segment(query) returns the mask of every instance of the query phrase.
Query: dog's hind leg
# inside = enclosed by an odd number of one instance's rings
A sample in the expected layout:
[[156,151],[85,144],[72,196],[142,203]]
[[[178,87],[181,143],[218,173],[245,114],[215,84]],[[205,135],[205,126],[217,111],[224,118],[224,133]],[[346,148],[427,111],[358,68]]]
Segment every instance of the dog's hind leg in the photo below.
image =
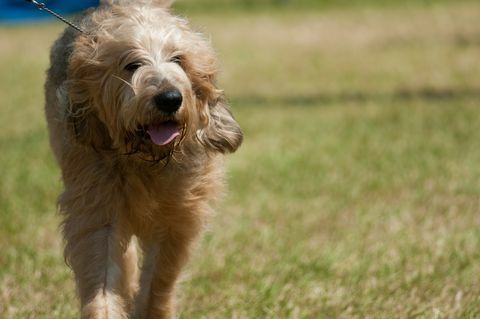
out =
[[129,303],[127,291],[126,272],[131,264],[126,257],[130,257],[129,244],[131,235],[118,224],[105,223],[100,221],[95,214],[83,214],[69,215],[64,222],[64,231],[66,242],[65,255],[74,271],[81,303],[81,317],[85,319],[126,319]]

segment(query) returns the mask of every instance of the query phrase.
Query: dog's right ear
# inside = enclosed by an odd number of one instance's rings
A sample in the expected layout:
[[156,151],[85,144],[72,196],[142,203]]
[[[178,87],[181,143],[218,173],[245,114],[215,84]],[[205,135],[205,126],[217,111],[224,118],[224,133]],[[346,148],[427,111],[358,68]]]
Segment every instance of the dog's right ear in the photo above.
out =
[[82,106],[71,104],[67,110],[66,118],[66,122],[68,126],[68,130],[72,135],[77,143],[90,147],[96,150],[106,150],[111,149],[112,143],[109,133],[105,126],[95,114],[91,107],[87,106]]
[[67,86],[71,85],[75,85],[75,81],[67,81],[61,88],[57,90],[57,97],[61,104],[64,110],[64,115],[67,132],[73,140],[79,144],[98,150],[106,150],[111,148],[112,142],[106,127],[97,116],[95,111],[90,104],[94,103],[89,100],[82,103],[74,102],[67,92],[68,92]]
[[67,74],[67,80],[64,84],[64,89],[65,118],[68,126],[68,130],[73,136],[75,141],[82,145],[89,146],[97,150],[104,149],[110,149],[112,144],[112,140],[106,126],[100,119],[98,115],[99,110],[94,107],[98,102],[99,97],[95,95],[102,81],[105,72],[91,54],[96,51],[97,40],[93,37],[81,37],[75,41],[73,52],[69,59]]

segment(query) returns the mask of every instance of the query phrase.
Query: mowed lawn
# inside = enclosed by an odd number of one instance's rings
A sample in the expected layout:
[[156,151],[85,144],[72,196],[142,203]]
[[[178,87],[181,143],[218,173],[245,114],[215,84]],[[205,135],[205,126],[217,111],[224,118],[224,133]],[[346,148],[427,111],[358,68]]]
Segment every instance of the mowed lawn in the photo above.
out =
[[[448,1],[439,5],[421,6],[330,8],[303,11],[281,10],[232,11],[209,14],[195,11],[191,19],[196,27],[210,35],[222,62],[221,83],[245,132],[245,143],[237,153],[228,157],[229,192],[192,259],[179,290],[181,318],[480,318],[480,2]],[[43,85],[49,46],[64,26],[57,24],[25,27],[1,27],[0,33],[0,318],[78,318],[72,273],[64,263],[55,202],[61,189],[60,176],[49,149],[43,110]]]

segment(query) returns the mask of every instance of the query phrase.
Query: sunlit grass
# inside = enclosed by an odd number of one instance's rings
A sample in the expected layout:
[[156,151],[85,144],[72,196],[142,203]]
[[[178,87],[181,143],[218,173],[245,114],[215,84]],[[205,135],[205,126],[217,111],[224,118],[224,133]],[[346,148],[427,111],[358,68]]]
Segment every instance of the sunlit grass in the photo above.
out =
[[[480,122],[478,110],[480,99],[480,5],[472,3],[446,6],[342,10],[206,15],[199,13],[192,16],[194,24],[211,35],[222,61],[221,83],[245,132],[245,145],[228,159],[229,193],[191,263],[181,290],[181,318],[472,318],[480,317]],[[43,112],[43,85],[49,46],[60,30],[60,25],[0,29],[0,301],[0,318],[78,318],[72,275],[64,263],[54,201],[61,188],[59,173],[50,153]]]

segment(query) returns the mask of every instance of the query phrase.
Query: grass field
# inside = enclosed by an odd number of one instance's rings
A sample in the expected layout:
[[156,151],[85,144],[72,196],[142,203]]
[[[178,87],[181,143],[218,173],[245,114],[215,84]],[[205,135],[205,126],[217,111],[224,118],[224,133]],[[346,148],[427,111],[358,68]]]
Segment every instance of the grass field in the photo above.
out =
[[[443,1],[438,5],[397,7],[393,6],[345,7],[309,10],[259,10],[209,14],[193,10],[192,23],[211,35],[222,62],[221,83],[230,98],[235,113],[245,132],[245,142],[240,151],[228,158],[229,193],[190,264],[181,291],[181,318],[480,318],[480,2]],[[72,275],[63,260],[55,204],[61,186],[59,173],[49,149],[43,111],[43,84],[49,46],[63,26],[58,24],[35,27],[1,27],[0,37],[0,318],[78,318]]]

